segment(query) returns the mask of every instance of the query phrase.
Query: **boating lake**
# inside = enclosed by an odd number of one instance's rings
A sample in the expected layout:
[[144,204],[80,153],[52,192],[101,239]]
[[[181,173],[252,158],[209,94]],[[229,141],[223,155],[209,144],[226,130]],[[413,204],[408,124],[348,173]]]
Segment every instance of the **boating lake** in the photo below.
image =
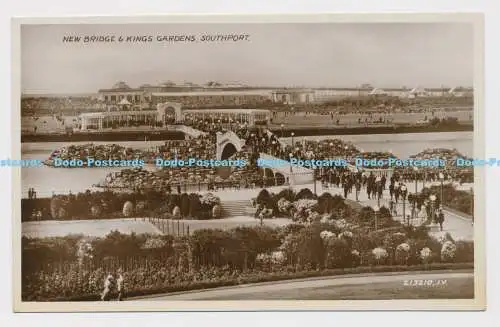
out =
[[[348,135],[301,137],[295,137],[294,142],[305,140],[317,140],[337,138],[350,142],[363,151],[391,151],[400,158],[405,158],[429,148],[440,148],[455,149],[467,156],[473,157],[473,132],[452,132],[448,133],[423,133],[401,134],[355,135]],[[83,192],[88,189],[92,189],[92,185],[103,181],[108,173],[121,170],[118,168],[74,168],[68,169],[43,166],[43,167],[21,169],[21,179],[22,197],[28,197],[28,188],[35,188],[38,197],[49,197],[53,194],[62,194]],[[21,157],[26,160],[33,159],[46,160],[54,150],[70,144],[62,142],[50,142],[46,143],[22,143],[21,148]],[[135,148],[148,149],[163,144],[162,140],[153,142],[112,142],[120,145]],[[96,144],[106,144],[110,142],[92,142]],[[72,144],[85,144],[90,142],[77,142]],[[156,169],[152,165],[146,169]],[[199,158],[203,160],[212,158]],[[290,139],[284,140],[291,143]]]

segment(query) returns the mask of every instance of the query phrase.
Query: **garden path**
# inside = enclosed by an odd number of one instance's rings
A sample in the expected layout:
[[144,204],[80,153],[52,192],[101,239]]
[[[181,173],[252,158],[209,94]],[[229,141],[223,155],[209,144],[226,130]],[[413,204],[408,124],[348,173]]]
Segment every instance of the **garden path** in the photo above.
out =
[[[473,240],[474,236],[474,227],[470,218],[465,215],[461,215],[444,209],[445,219],[443,226],[443,231],[449,233],[456,240],[460,239],[465,240]],[[220,197],[222,201],[243,200],[249,200],[250,206],[250,199],[257,197],[261,189],[245,189],[243,190],[221,190],[213,193]],[[343,196],[343,189],[335,187],[324,188],[320,183],[316,183],[316,193],[319,195],[325,192],[328,192],[333,195],[337,194]],[[373,207],[379,203],[376,199],[369,199],[366,193],[363,189],[358,196],[359,203],[364,206],[369,206]],[[385,190],[380,201],[380,206],[384,206],[389,207],[389,203],[390,195],[388,190]],[[308,188],[314,191],[314,184],[305,184],[303,185],[296,185],[292,186],[295,191],[299,191],[304,188]],[[397,209],[398,214],[393,218],[401,222],[403,216],[403,210],[401,202]],[[277,193],[288,186],[268,187],[269,192]],[[414,193],[415,189],[414,183],[407,183],[409,193]],[[356,201],[355,191],[347,195],[348,200]],[[411,214],[411,206],[406,205],[405,211],[406,215]],[[471,183],[460,187],[463,189],[470,189],[473,187]],[[417,183],[417,190],[419,193],[422,188],[422,183]],[[440,185],[439,181],[434,183],[425,183],[427,187],[431,185]],[[411,223],[416,224],[424,223],[422,220],[415,220]],[[440,230],[435,230],[430,232],[434,234],[439,234]]]

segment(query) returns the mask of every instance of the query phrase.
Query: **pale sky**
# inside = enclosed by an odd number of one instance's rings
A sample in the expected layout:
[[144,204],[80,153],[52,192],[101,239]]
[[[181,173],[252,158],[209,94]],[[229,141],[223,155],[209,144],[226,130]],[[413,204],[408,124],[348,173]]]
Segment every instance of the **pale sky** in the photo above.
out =
[[[134,88],[142,84],[158,84],[165,81],[203,83],[213,80],[224,83],[235,82],[256,86],[354,87],[368,82],[376,87],[408,87],[473,86],[473,25],[454,23],[435,23],[329,24],[183,24],[127,25],[26,25],[22,27],[21,46],[22,92],[27,93],[94,93],[101,88],[109,88],[118,81],[124,81]],[[155,41],[147,43],[62,43],[63,35],[115,35],[132,36],[151,35]],[[198,41],[205,34],[249,34],[249,41],[205,42]],[[157,35],[196,35],[198,42],[171,43],[156,41]]]

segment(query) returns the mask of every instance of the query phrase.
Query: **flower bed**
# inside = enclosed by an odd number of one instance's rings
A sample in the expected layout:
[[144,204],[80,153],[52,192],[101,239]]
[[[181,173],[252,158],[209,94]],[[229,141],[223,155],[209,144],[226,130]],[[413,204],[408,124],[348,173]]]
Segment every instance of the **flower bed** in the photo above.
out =
[[[299,271],[282,271],[267,273],[257,271],[252,273],[251,271],[235,276],[227,276],[227,279],[222,272],[221,277],[217,278],[211,277],[211,280],[200,279],[192,281],[181,282],[177,284],[164,285],[153,287],[127,291],[126,296],[130,298],[157,294],[209,289],[220,287],[241,285],[264,282],[270,282],[290,280],[306,278],[349,275],[356,274],[360,274],[406,272],[423,272],[445,270],[469,270],[474,268],[473,263],[464,263],[446,264],[436,263],[435,264],[408,266],[370,266],[342,269],[334,269]],[[38,301],[96,301],[100,300],[100,289],[96,288],[95,293],[75,296],[62,296],[58,295]],[[102,280],[106,277],[101,273]],[[214,275],[215,271],[210,274]]]
[[97,219],[131,217],[148,217],[163,216],[168,219],[170,215],[177,215],[178,217],[198,219],[212,219],[215,206],[220,205],[220,199],[209,192],[202,195],[194,193],[172,194],[166,194],[162,192],[153,191],[126,193],[118,193],[109,191],[99,192],[89,192],[54,196],[50,199],[22,199],[22,221],[39,220],[62,220],[85,219]]
[[307,277],[309,273],[317,276],[332,274],[332,268],[336,274],[356,272],[411,270],[421,270],[423,265],[447,264],[470,263],[474,260],[472,242],[454,241],[448,235],[435,239],[428,236],[425,228],[392,230],[373,232],[345,222],[339,223],[334,220],[324,223],[316,222],[309,225],[297,224],[279,228],[259,227],[240,227],[225,231],[213,229],[197,230],[189,236],[177,239],[168,236],[126,235],[115,232],[104,238],[92,239],[82,239],[76,236],[49,240],[23,239],[23,273],[22,292],[24,300],[35,301],[93,297],[101,291],[104,278],[107,274],[120,268],[124,270],[125,286],[128,296],[178,290],[202,288],[270,280]]

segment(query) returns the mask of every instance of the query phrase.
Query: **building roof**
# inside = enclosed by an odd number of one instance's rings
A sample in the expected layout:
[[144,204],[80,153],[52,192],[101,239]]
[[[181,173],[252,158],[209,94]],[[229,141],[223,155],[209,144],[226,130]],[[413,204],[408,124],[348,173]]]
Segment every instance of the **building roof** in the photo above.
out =
[[159,112],[156,110],[138,110],[134,111],[119,111],[101,112],[83,113],[78,116],[81,118],[97,118],[101,117],[120,116],[125,116],[127,115],[132,116],[146,114],[156,114]]
[[115,89],[130,89],[130,88],[125,82],[121,81],[120,81],[116,83],[115,83],[112,88]]
[[272,93],[277,94],[282,94],[299,93],[307,93],[314,92],[314,90],[313,89],[301,88],[292,88],[288,89],[277,89],[272,92]]
[[183,113],[233,113],[237,114],[242,113],[270,113],[270,110],[262,109],[183,109]]
[[249,95],[265,95],[269,96],[271,94],[269,90],[240,90],[238,91],[213,91],[191,92],[153,92],[152,95],[155,96],[177,97],[181,97],[185,96],[187,97],[194,96],[226,96]]
[[99,88],[98,93],[108,93],[117,92],[126,93],[130,93],[134,92],[135,93],[140,92],[144,92],[144,89],[140,88],[113,88],[109,89],[100,89]]

